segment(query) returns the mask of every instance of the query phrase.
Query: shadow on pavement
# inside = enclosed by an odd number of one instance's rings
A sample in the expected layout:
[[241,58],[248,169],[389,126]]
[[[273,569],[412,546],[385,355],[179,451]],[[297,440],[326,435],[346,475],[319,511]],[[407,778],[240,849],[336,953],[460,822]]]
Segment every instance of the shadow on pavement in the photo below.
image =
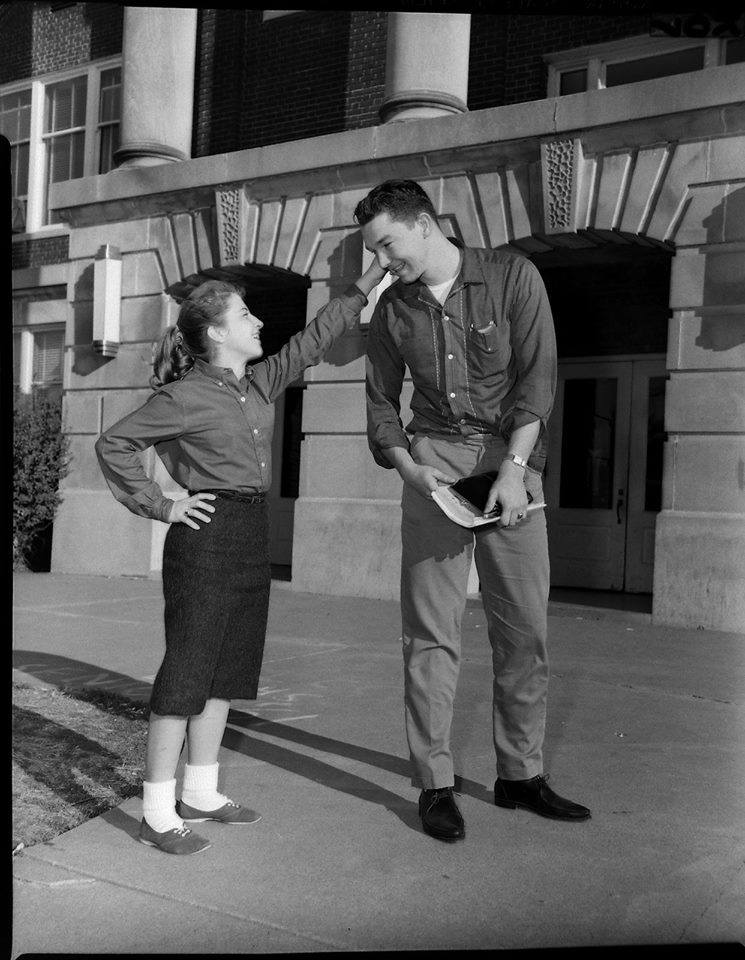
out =
[[[255,728],[263,733],[289,741],[316,750],[364,763],[409,779],[411,770],[409,760],[379,751],[316,734],[259,717],[253,714],[231,710],[228,719],[229,724],[247,729]],[[492,804],[491,791],[479,783],[456,775],[454,788],[456,792]],[[349,793],[368,799],[375,799],[369,795],[369,783],[361,778],[353,777],[368,785],[364,794],[357,791],[351,782]],[[342,771],[322,765],[337,775]],[[331,783],[330,786],[345,789],[338,784]],[[266,746],[263,741],[249,741],[253,744],[260,743]],[[224,739],[223,744],[235,750]],[[305,775],[301,769],[292,771]],[[255,759],[266,759],[256,755]],[[403,801],[397,797],[399,805]],[[238,752],[247,752],[240,748]]]
[[[223,747],[299,776],[324,786],[382,806],[394,814],[409,828],[420,830],[419,820],[416,805],[397,794],[357,775],[306,755],[262,740],[254,739],[228,726],[222,741]],[[297,741],[303,745],[312,746],[313,735]],[[272,724],[282,730],[282,724]],[[236,723],[232,717],[228,723]]]
[[[233,728],[240,727],[247,731],[253,730],[307,748],[363,763],[410,780],[410,765],[408,759],[313,733],[243,712],[231,710],[222,744],[225,748],[301,776],[320,784],[381,805],[395,814],[410,828],[420,830],[417,805],[369,780],[312,757],[263,740],[253,738]],[[102,687],[133,699],[149,701],[151,684],[84,662],[57,655],[33,651],[15,650],[13,654],[13,668],[61,689],[87,687]],[[491,792],[483,785],[456,775],[455,792],[492,804]],[[135,837],[139,825],[125,814],[110,811],[106,816],[108,823]]]
[[134,840],[139,839],[140,819],[131,816],[123,812],[120,807],[113,807],[101,814],[100,818],[113,827],[120,830]]
[[134,700],[149,701],[152,688],[152,684],[91,664],[61,656],[35,651],[13,650],[13,668],[36,678],[44,683],[52,685],[61,690],[92,686],[115,692]]

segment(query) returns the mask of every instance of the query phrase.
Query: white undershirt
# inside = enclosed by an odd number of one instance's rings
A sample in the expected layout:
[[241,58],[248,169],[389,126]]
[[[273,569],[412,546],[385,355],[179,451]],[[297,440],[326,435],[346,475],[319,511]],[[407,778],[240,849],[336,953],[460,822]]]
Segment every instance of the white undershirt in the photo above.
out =
[[426,284],[436,299],[443,305],[456,278],[454,277],[441,283],[432,285]]

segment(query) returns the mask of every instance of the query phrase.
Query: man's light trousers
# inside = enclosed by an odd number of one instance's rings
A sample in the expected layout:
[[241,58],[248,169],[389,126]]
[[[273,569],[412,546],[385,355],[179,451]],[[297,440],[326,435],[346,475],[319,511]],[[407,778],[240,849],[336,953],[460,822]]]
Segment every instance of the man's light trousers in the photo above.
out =
[[[529,514],[512,529],[492,524],[475,531],[459,526],[445,516],[434,502],[405,484],[402,502],[402,561],[401,582],[406,730],[413,767],[412,784],[425,789],[452,786],[455,780],[450,735],[461,650],[461,625],[466,605],[468,577],[474,552],[492,652],[493,674],[493,730],[497,775],[505,779],[526,779],[542,773],[542,746],[544,737],[548,676],[546,643],[549,569],[545,514],[542,509]],[[498,468],[507,450],[501,438],[482,435],[472,438],[415,435],[410,450],[416,462],[436,466],[456,478]],[[524,483],[536,502],[543,501],[541,476],[528,468]]]

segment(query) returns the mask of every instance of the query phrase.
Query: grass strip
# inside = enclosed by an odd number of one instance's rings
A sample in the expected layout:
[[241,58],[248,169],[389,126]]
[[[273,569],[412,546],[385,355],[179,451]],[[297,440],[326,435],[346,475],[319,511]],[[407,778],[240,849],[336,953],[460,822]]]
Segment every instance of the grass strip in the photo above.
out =
[[61,689],[12,682],[12,780],[13,850],[50,840],[117,805],[140,792],[143,774],[149,707],[112,692],[94,688]]

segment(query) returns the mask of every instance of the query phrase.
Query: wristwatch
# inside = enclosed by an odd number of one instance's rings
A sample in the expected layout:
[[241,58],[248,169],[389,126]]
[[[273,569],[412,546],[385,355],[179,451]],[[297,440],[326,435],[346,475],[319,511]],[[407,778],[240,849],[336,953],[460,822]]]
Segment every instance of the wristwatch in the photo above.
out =
[[504,460],[508,460],[514,462],[518,466],[524,469],[527,467],[527,461],[515,454],[509,454],[504,457]]

